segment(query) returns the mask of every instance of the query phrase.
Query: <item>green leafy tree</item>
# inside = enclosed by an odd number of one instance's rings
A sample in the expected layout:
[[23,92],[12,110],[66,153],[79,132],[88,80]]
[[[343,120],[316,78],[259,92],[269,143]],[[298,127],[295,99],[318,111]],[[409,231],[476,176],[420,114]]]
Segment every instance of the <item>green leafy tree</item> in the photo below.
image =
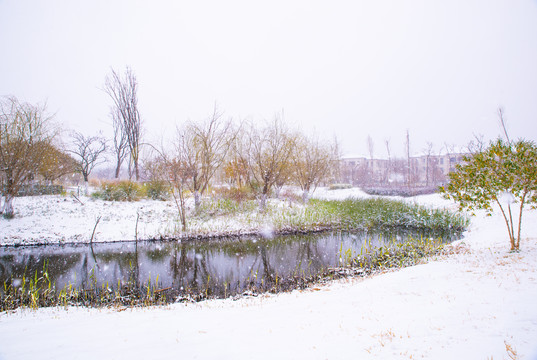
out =
[[[492,215],[495,204],[499,207],[507,227],[512,251],[519,250],[523,209],[526,204],[536,209],[537,201],[537,146],[533,141],[520,140],[516,142],[505,142],[499,139],[492,143],[484,150],[463,158],[463,163],[456,166],[456,170],[449,174],[450,183],[441,189],[446,198],[458,201],[460,210],[468,210],[473,214],[476,209],[484,209],[488,215]],[[513,219],[512,205],[519,206],[518,219]]]

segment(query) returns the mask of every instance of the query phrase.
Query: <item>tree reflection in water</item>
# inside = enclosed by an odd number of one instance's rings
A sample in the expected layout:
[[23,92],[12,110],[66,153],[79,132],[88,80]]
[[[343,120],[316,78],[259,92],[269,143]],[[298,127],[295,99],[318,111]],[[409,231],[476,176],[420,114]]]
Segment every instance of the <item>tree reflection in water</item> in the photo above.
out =
[[[10,248],[0,248],[0,283],[9,283],[41,273],[45,265],[49,276],[58,289],[70,284],[80,288],[106,285],[113,288],[126,283],[136,287],[151,281],[161,288],[171,288],[170,293],[178,297],[200,294],[210,297],[222,297],[241,293],[248,290],[260,291],[274,291],[301,278],[308,278],[324,272],[327,268],[338,266],[341,253],[351,249],[355,254],[360,252],[366,240],[374,245],[383,241],[397,239],[402,241],[411,236],[415,238],[425,235],[403,231],[388,233],[343,233],[339,232],[304,235],[281,236],[270,239],[251,237],[235,239],[204,240],[188,242],[132,242],[85,245],[42,246]],[[442,237],[447,241],[457,235],[449,234]],[[435,234],[424,234],[429,237]]]

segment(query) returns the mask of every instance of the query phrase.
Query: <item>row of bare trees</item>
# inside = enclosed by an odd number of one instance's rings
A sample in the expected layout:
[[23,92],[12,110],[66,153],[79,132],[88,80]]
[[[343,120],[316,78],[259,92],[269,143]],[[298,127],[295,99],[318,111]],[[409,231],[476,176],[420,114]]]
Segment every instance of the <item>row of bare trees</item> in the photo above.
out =
[[296,184],[302,189],[304,202],[308,200],[309,193],[322,182],[328,180],[331,168],[335,162],[334,147],[313,137],[308,137],[298,131],[289,129],[278,116],[260,127],[251,122],[234,123],[230,120],[224,118],[221,112],[215,107],[211,117],[204,122],[189,122],[177,128],[176,134],[169,144],[158,149],[153,147],[155,155],[145,162],[150,178],[167,181],[170,185],[185,228],[185,196],[187,192],[193,194],[195,209],[198,210],[201,203],[202,195],[206,193],[211,183],[224,182],[236,187],[246,186],[258,198],[260,210],[264,211],[269,195],[277,192],[284,184]]
[[[44,105],[35,105],[20,101],[14,97],[5,97],[0,100],[0,195],[0,214],[7,218],[13,217],[13,200],[20,192],[23,187],[39,176],[50,182],[68,174],[79,172],[85,181],[87,195],[89,175],[94,168],[106,160],[103,156],[108,149],[107,141],[102,135],[88,136],[78,132],[72,132],[70,145],[66,146],[61,144],[59,131],[53,125]],[[109,95],[113,102],[110,112],[114,129],[114,153],[116,157],[116,178],[118,177],[123,161],[128,157],[129,178],[140,179],[139,165],[142,125],[138,105],[136,76],[127,67],[123,76],[114,70],[106,77],[104,91]]]
[[[115,177],[118,178],[124,161],[128,161],[129,179],[142,180],[141,162],[153,178],[169,182],[172,186],[174,198],[184,216],[185,192],[193,194],[196,210],[200,207],[202,196],[216,180],[238,187],[249,187],[259,201],[260,209],[264,210],[269,196],[289,183],[299,185],[303,191],[303,201],[307,201],[311,191],[329,176],[331,165],[337,163],[335,146],[323,142],[313,136],[307,136],[296,130],[289,129],[279,115],[260,126],[248,121],[237,124],[225,118],[216,105],[210,117],[204,122],[188,122],[177,128],[175,135],[168,146],[156,147],[142,141],[142,122],[138,108],[137,81],[133,72],[127,67],[123,75],[114,70],[106,77],[104,89],[112,101],[110,113],[114,131],[111,149],[110,142],[101,135],[87,135],[75,131],[71,132],[69,145],[65,146],[60,142],[60,134],[53,126],[44,106],[24,103],[13,97],[2,98],[0,106],[0,189],[4,199],[0,206],[0,211],[7,217],[13,217],[13,199],[24,185],[39,176],[51,182],[64,175],[77,172],[81,174],[88,194],[88,180],[93,169],[106,161],[105,154],[113,152],[115,160]],[[142,160],[142,148],[147,149],[148,156]]]

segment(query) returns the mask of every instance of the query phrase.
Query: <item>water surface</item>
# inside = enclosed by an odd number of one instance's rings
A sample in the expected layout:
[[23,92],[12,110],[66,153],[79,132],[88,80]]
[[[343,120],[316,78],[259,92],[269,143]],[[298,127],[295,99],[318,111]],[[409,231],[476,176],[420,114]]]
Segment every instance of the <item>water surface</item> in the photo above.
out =
[[[150,282],[161,288],[169,288],[175,297],[203,293],[209,296],[229,296],[249,290],[265,291],[292,279],[312,277],[325,272],[327,268],[339,266],[346,253],[359,254],[364,245],[377,246],[388,241],[405,241],[410,238],[439,237],[432,234],[416,233],[401,231],[388,233],[375,233],[367,232],[349,233],[333,232],[303,235],[276,236],[272,238],[250,237],[234,239],[203,240],[184,242],[170,241],[148,242],[130,242],[20,247],[0,247],[0,284],[20,283],[24,277],[40,275],[46,266],[48,275],[58,289],[70,284],[82,289],[105,284],[114,289],[118,283],[130,283],[138,286]],[[447,242],[454,236],[443,236]]]

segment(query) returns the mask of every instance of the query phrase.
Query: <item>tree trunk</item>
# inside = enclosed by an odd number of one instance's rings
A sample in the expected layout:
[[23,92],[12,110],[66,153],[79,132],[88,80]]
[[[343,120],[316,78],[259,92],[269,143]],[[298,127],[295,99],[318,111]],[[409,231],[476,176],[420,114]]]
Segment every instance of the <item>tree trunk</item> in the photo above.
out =
[[514,224],[512,215],[511,208],[510,204],[508,204],[508,210],[510,223],[511,227],[510,232],[511,230],[510,236],[512,240],[512,250],[518,250],[517,246],[516,245],[514,228]]
[[506,213],[503,207],[500,202],[496,197],[494,200],[498,205],[500,209],[506,225],[508,231],[511,248],[511,252],[516,250],[516,245],[515,240],[513,235],[514,233],[512,230],[513,225],[512,222],[510,223]]
[[302,200],[304,204],[307,204],[309,199],[309,189],[304,189],[303,192],[302,196]]
[[201,204],[201,198],[200,194],[198,190],[195,190],[194,192],[195,210],[196,214],[198,212]]
[[263,193],[262,193],[259,200],[259,208],[260,212],[264,212],[266,209],[267,194]]
[[9,219],[13,218],[14,216],[13,202],[14,196],[10,195],[11,194],[7,194],[5,195],[4,206],[4,210],[3,214],[4,218]]
[[133,173],[132,166],[132,155],[129,159],[128,164],[128,172],[129,180],[132,180]]
[[84,185],[84,194],[85,196],[89,196],[89,181],[88,176],[90,176],[86,173],[83,173]]
[[118,179],[119,177],[121,166],[121,162],[118,161],[116,166],[115,175],[115,179]]
[[523,208],[525,203],[526,195],[528,194],[524,193],[522,198],[520,202],[521,202],[520,209],[519,209],[518,228],[516,245],[516,249],[519,250],[520,244],[521,228],[522,218]]
[[185,232],[186,230],[186,213],[184,197],[182,189],[182,188],[179,187],[174,185],[172,187],[172,195],[176,205],[179,215],[182,227],[182,231]]

